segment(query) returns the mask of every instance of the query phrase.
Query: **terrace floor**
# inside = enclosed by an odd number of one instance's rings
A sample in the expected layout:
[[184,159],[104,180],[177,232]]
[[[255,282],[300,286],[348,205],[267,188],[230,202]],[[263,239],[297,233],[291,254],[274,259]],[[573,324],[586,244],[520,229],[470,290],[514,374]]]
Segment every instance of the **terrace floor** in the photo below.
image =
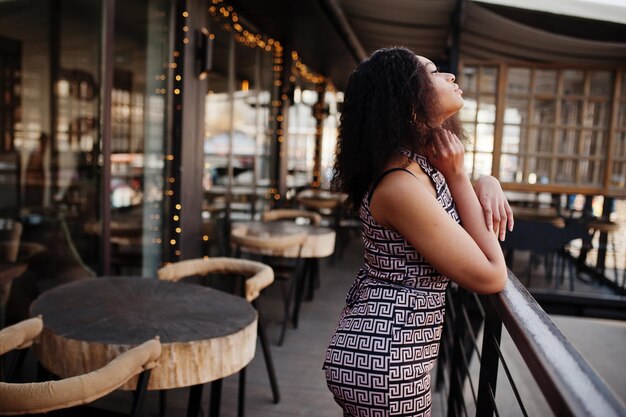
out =
[[[353,238],[342,259],[332,264],[328,258],[321,262],[321,285],[312,301],[303,303],[299,328],[288,330],[284,345],[277,346],[281,303],[279,289],[270,287],[262,296],[261,300],[267,320],[272,352],[281,391],[281,401],[277,405],[273,403],[264,361],[258,345],[256,356],[248,367],[246,403],[246,417],[341,417],[340,411],[326,387],[324,376],[321,368],[325,349],[343,305],[344,297],[362,261],[362,250],[359,238]],[[566,336],[606,381],[621,399],[626,401],[626,323],[622,321],[559,316],[552,316],[553,320]],[[504,331],[502,346],[513,374],[517,375],[520,392],[526,401],[528,415],[551,415],[547,405],[511,341]],[[237,376],[226,378],[223,385],[221,417],[237,416]],[[500,378],[502,384],[498,388],[498,400],[501,416],[515,416],[522,415],[507,382]],[[130,408],[131,396],[130,392],[115,392],[92,404],[97,407],[127,413]],[[168,390],[166,416],[185,416],[189,389]],[[144,411],[145,416],[159,416],[159,395],[150,391],[147,396]],[[433,399],[433,417],[445,415],[445,398],[434,392]],[[609,288],[598,284],[588,285],[580,281],[575,287],[582,292],[594,291],[605,294],[611,292]],[[204,388],[202,416],[208,415],[209,385]],[[549,287],[541,278],[542,267],[534,271],[533,284]],[[523,253],[515,258],[516,267],[523,268],[527,259]],[[479,374],[477,364],[472,362],[473,375]]]

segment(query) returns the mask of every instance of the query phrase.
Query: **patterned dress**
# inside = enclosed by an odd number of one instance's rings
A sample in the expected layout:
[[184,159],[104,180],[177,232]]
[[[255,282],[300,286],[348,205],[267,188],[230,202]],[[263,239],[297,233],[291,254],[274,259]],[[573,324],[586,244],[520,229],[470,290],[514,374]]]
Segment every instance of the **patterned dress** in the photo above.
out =
[[[430,416],[431,404],[430,372],[437,357],[445,312],[445,295],[448,279],[439,273],[397,232],[376,223],[370,211],[371,196],[382,176],[399,169],[393,169],[382,174],[364,198],[359,213],[363,224],[363,239],[365,251],[365,264],[360,270],[346,298],[346,304],[326,352],[324,367],[328,386],[346,416],[372,417],[377,416]],[[404,150],[400,151],[415,161],[430,178],[435,187],[438,201],[454,220],[460,221],[443,175],[431,165],[425,157]]]

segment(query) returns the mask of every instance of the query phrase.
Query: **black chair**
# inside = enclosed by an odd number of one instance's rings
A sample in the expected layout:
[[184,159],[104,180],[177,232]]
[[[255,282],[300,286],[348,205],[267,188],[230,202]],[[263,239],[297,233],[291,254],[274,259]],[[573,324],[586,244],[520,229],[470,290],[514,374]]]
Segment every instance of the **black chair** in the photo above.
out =
[[513,269],[513,258],[515,250],[530,251],[530,261],[526,268],[527,286],[531,286],[532,269],[543,261],[547,278],[550,282],[555,277],[554,286],[559,287],[564,278],[566,268],[570,274],[570,290],[574,290],[574,281],[577,277],[577,269],[574,261],[567,251],[566,245],[573,240],[581,238],[584,242],[589,239],[588,225],[575,220],[567,220],[564,227],[559,227],[551,222],[539,220],[516,219],[514,231],[507,233],[505,242],[501,242],[501,247],[505,252],[508,268]]

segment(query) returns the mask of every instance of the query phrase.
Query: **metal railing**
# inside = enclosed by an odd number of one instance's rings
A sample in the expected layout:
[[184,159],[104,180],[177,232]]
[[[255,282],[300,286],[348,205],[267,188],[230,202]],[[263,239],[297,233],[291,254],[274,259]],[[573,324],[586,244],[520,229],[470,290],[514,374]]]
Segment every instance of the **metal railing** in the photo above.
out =
[[[575,416],[596,417],[626,416],[626,407],[572,345],[514,275],[509,270],[509,280],[504,290],[496,295],[479,296],[454,286],[449,287],[448,296],[447,317],[441,344],[440,358],[436,378],[436,390],[447,396],[447,415],[451,417],[471,415],[475,408],[475,416],[499,416],[501,412],[496,405],[496,389],[500,364],[510,385],[519,408],[518,414],[528,416],[527,407],[517,386],[501,346],[503,324],[524,361],[524,365],[530,372],[549,406],[556,416]],[[473,379],[470,370],[474,355],[480,366],[477,384]],[[482,325],[482,346],[479,350],[479,336]],[[508,416],[512,410],[506,410]]]

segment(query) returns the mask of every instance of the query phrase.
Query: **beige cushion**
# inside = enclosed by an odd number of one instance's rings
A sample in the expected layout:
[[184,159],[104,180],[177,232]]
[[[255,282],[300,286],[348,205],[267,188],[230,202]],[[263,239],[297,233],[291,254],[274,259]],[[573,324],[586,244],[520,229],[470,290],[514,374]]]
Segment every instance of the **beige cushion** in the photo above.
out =
[[91,402],[109,393],[118,388],[131,378],[145,370],[154,367],[161,353],[161,345],[157,337],[125,352],[100,369],[86,374],[57,381],[51,381],[35,383],[13,384],[0,382],[0,415],[12,415],[32,413],[43,413],[54,410],[71,407]]
[[245,282],[245,296],[248,301],[252,301],[258,297],[261,290],[270,285],[274,280],[274,274],[272,268],[262,263],[249,260],[233,258],[219,257],[215,258],[186,260],[170,264],[161,268],[156,272],[160,280],[177,281],[186,276],[199,275],[206,275],[210,273],[237,274],[243,275],[247,278]]
[[22,321],[16,324],[12,325],[0,330],[0,356],[14,349],[22,349],[30,346],[35,338],[40,334],[43,328],[43,322],[40,316]]

